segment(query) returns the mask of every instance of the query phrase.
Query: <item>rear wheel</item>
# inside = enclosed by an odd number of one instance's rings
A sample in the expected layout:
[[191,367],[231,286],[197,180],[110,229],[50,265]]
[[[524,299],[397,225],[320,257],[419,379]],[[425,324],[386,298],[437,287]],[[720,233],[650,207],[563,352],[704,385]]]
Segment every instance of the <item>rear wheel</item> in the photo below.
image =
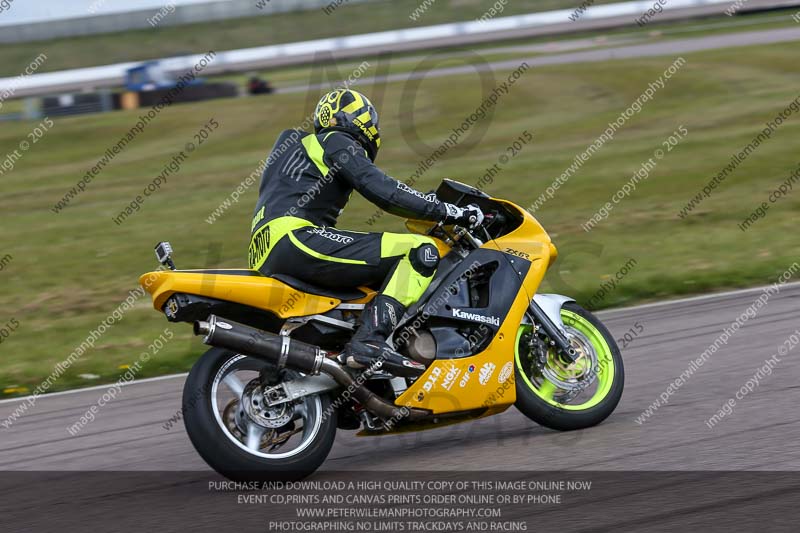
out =
[[561,317],[571,343],[578,353],[578,361],[568,364],[535,332],[530,317],[518,329],[515,353],[517,408],[525,415],[541,425],[558,430],[570,430],[586,428],[600,423],[612,413],[621,398],[624,384],[624,371],[621,355],[612,335],[594,315],[573,302],[568,302],[561,308]]
[[[213,347],[201,357],[192,368],[185,385],[183,396],[184,419],[187,432],[196,450],[211,467],[228,478],[236,480],[294,480],[303,478],[315,471],[325,460],[333,444],[337,423],[337,412],[331,406],[328,395],[308,396],[272,407],[267,405],[262,394],[262,377],[270,373],[270,366],[264,361]],[[283,381],[299,377],[300,373],[285,371],[279,377]]]

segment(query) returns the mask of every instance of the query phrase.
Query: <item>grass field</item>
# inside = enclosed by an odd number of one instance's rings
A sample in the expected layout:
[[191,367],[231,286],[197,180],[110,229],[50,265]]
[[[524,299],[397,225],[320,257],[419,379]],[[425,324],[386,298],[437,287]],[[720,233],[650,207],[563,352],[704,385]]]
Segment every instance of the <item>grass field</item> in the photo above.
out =
[[[135,290],[139,274],[156,267],[151,247],[159,240],[171,240],[179,268],[243,267],[256,191],[254,186],[212,226],[204,221],[264,157],[278,132],[302,121],[315,97],[301,93],[175,106],[164,111],[60,214],[50,209],[137,120],[137,111],[60,119],[0,177],[0,211],[4,230],[0,236],[1,328],[13,321],[18,325],[0,345],[0,390],[11,396],[33,388]],[[800,196],[788,195],[746,233],[736,227],[799,164],[795,141],[800,131],[797,117],[790,118],[686,219],[677,218],[678,211],[798,93],[800,77],[795,67],[800,45],[794,43],[687,54],[686,65],[536,213],[562,252],[548,287],[588,301],[632,258],[636,263],[597,307],[627,304],[688,293],[771,282],[797,258],[796,218]],[[477,184],[483,174],[526,129],[535,139],[507,163],[485,190],[528,206],[675,58],[660,57],[591,64],[530,69],[499,102],[494,114],[479,123],[480,142],[453,149],[417,182],[419,190],[433,189],[443,176]],[[479,105],[481,97],[475,76],[425,80],[414,93],[403,82],[364,88],[382,109],[384,147],[377,162],[393,175],[403,180]],[[114,380],[169,324],[142,298],[55,384],[54,389]],[[689,133],[603,222],[587,234],[580,228],[677,129],[683,125]],[[206,142],[188,155],[180,170],[119,227],[112,221],[212,117],[220,124]],[[186,325],[169,325],[176,335],[136,376],[143,377],[187,369],[203,348]],[[376,208],[356,197],[341,219],[342,228],[400,230],[403,221],[385,215],[372,227],[365,222]],[[7,123],[0,130],[0,163],[25,139],[35,123]],[[430,145],[421,150],[413,137]]]

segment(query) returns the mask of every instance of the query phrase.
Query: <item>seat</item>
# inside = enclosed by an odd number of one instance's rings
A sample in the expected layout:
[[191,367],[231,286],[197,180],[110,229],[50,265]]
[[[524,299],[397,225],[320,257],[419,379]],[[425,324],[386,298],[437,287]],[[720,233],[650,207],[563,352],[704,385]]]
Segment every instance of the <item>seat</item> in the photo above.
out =
[[362,291],[356,288],[323,288],[285,274],[273,274],[268,277],[276,279],[295,289],[311,294],[335,298],[344,301],[356,300],[364,297],[366,294]]
[[261,277],[265,277],[259,271],[248,269],[180,269],[172,271],[178,273],[191,273],[209,275],[227,275],[238,276]]
[[[344,301],[356,300],[362,298],[366,295],[363,291],[356,288],[328,288],[320,287],[285,274],[273,274],[268,277],[275,279],[293,288],[306,293],[314,295],[334,298]],[[233,276],[260,277],[267,277],[258,270],[246,269],[197,269],[195,270],[177,270],[173,272],[191,273],[207,275],[209,274]]]
[[159,270],[143,274],[140,278],[140,283],[152,296],[154,309],[162,311],[169,298],[176,294],[192,295],[215,300],[240,304],[267,311],[283,319],[324,313],[334,308],[345,298],[360,298],[364,296],[360,290],[326,290],[293,280],[294,287],[282,280],[265,276],[256,271],[243,269],[211,269],[209,270]]

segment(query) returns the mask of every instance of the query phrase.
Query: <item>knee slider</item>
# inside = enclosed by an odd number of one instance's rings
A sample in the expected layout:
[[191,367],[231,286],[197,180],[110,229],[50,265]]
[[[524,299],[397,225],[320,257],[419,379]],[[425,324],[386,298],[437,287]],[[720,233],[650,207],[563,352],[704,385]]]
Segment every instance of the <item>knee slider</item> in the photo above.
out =
[[432,276],[436,269],[440,259],[438,250],[436,246],[432,244],[424,244],[409,251],[409,259],[411,264],[415,271],[426,277]]

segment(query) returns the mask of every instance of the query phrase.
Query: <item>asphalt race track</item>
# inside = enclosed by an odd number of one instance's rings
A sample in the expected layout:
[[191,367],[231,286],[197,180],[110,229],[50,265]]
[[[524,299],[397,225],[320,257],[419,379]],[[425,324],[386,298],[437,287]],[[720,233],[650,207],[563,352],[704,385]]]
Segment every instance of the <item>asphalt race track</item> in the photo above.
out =
[[[626,370],[625,395],[614,414],[602,425],[588,430],[560,433],[543,429],[512,408],[502,415],[456,426],[408,435],[360,438],[342,430],[324,468],[332,470],[554,470],[571,469],[608,470],[800,470],[800,413],[795,410],[800,372],[800,348],[788,353],[756,390],[737,404],[735,411],[710,430],[705,423],[778,349],[779,345],[800,326],[800,284],[786,286],[691,377],[651,418],[640,425],[635,420],[717,337],[761,294],[759,289],[599,313],[617,339],[639,322],[644,331],[622,351]],[[181,423],[167,431],[163,426],[179,410],[183,375],[160,380],[140,382],[124,387],[117,400],[102,408],[95,421],[73,438],[67,430],[102,394],[107,387],[39,397],[35,407],[8,430],[0,427],[0,470],[203,470],[207,468],[190,444]],[[0,420],[5,420],[21,400],[5,400],[0,406]]]
[[[668,530],[681,522],[675,512],[698,513],[696,525],[741,526],[743,515],[760,521],[771,505],[784,520],[795,514],[800,490],[800,429],[797,402],[800,347],[795,352],[790,336],[800,328],[800,284],[786,284],[715,353],[642,424],[636,421],[645,409],[764,292],[759,288],[599,313],[617,339],[633,328],[642,332],[623,349],[626,371],[626,389],[616,412],[600,427],[560,434],[531,423],[513,408],[493,418],[415,434],[362,438],[342,430],[324,467],[312,480],[343,479],[383,474],[383,479],[418,473],[479,478],[488,475],[525,479],[548,472],[586,473],[606,486],[591,521],[560,523],[561,530]],[[180,407],[182,375],[129,384],[118,398],[99,412],[97,419],[73,438],[67,430],[103,393],[106,387],[40,397],[33,409],[10,428],[0,430],[0,515],[30,526],[52,524],[50,515],[33,512],[43,493],[56,502],[48,508],[62,513],[62,524],[84,524],[89,508],[98,521],[121,517],[118,506],[140,505],[161,516],[157,524],[167,530],[178,529],[190,507],[200,513],[219,505],[196,529],[223,527],[229,518],[206,488],[207,479],[217,479],[194,452],[181,423],[167,431],[164,424]],[[768,358],[775,356],[771,375],[764,374],[713,428],[705,422],[744,386]],[[270,531],[255,513],[243,513],[231,495],[224,494],[230,512],[239,514],[247,530]],[[569,507],[558,507],[535,520],[567,520]],[[648,505],[631,503],[615,512],[606,512],[610,506],[649,493]],[[0,402],[0,420],[5,420],[21,400]],[[530,519],[534,509],[516,506],[504,515]],[[666,490],[683,511],[670,511]],[[184,502],[178,514],[165,503],[172,500]],[[724,499],[725,505],[701,503],[710,496]],[[587,501],[583,509],[592,510],[599,502]],[[92,471],[96,474],[71,474],[63,471]]]
[[[627,43],[623,40],[611,39],[605,44],[617,44],[602,49],[604,42],[595,41],[593,45],[581,39],[554,44],[551,49],[552,53],[530,57],[479,63],[478,64],[426,69],[418,68],[412,71],[372,77],[365,77],[352,84],[358,86],[472,74],[476,72],[495,72],[515,69],[524,61],[532,67],[565,64],[595,62],[642,57],[668,56],[673,57],[699,51],[748,46],[773,44],[800,40],[800,28],[780,28],[776,29],[734,32],[699,37],[667,39],[646,43]],[[306,84],[280,88],[276,92],[287,93],[325,90],[331,83]],[[589,49],[557,53],[572,44],[576,48],[589,48]],[[458,53],[452,53],[452,57],[458,57]],[[541,53],[547,50],[535,49]]]

